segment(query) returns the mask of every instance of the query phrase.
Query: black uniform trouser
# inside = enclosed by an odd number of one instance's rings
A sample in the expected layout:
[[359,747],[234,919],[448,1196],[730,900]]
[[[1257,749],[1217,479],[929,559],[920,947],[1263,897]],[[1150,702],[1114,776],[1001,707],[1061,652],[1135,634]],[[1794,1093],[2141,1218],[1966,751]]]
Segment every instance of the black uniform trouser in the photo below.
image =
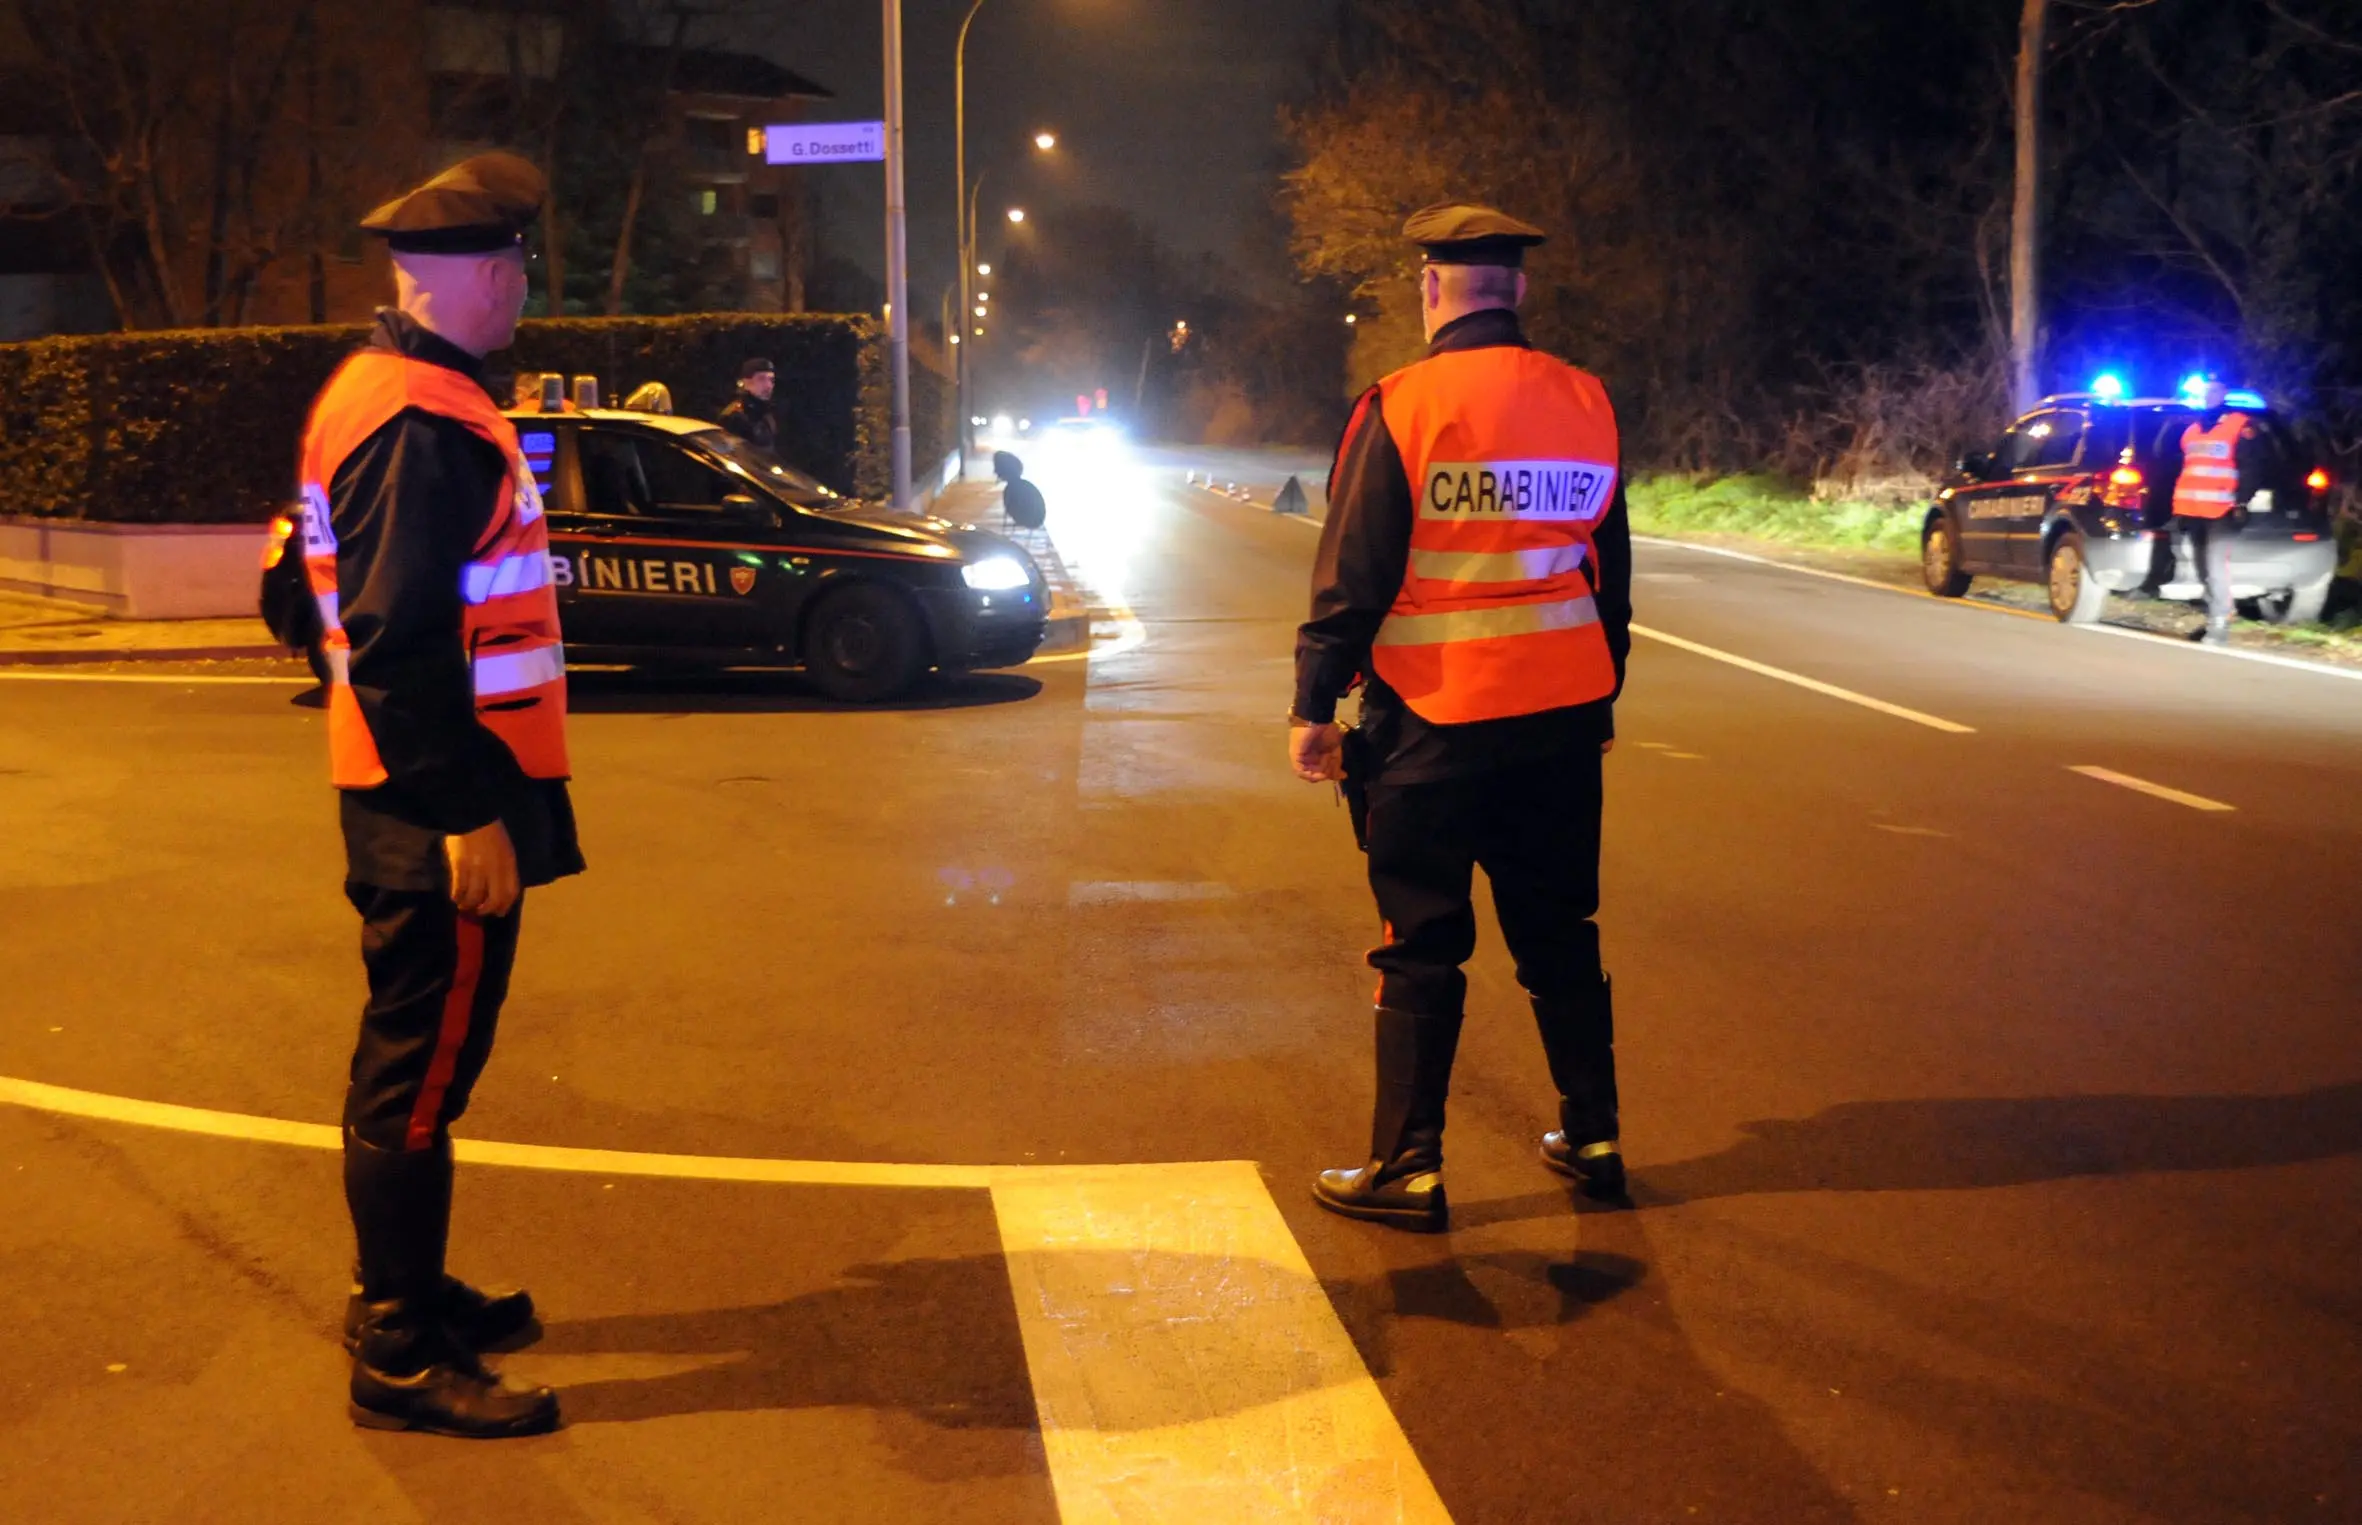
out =
[[446,894],[347,884],[348,897],[363,919],[362,949],[369,989],[345,1099],[344,1188],[356,1235],[358,1291],[365,1300],[409,1309],[399,1340],[380,1329],[364,1350],[366,1360],[407,1370],[410,1362],[432,1359],[413,1343],[443,1284],[453,1179],[449,1127],[463,1112],[489,1055],[516,951],[522,904],[497,919],[461,914]]
[[2233,615],[2234,602],[2231,590],[2231,548],[2238,532],[2233,517],[2210,519],[2175,515],[2171,522],[2172,531],[2188,555],[2203,584],[2209,624],[2226,625]]
[[1467,983],[1461,967],[1474,950],[1473,869],[1483,867],[1520,985],[1540,1002],[1573,1001],[1598,990],[1603,975],[1596,923],[1603,769],[1597,748],[1582,747],[1545,760],[1456,779],[1396,785],[1374,780],[1369,791],[1368,874],[1385,927],[1385,942],[1368,956],[1380,976],[1377,1005],[1430,1017],[1459,1017]]
[[491,1050],[517,947],[523,901],[497,919],[461,914],[446,894],[347,884],[347,895],[363,921],[362,952],[370,990],[350,1071],[344,1122],[356,1137],[380,1150],[416,1152],[438,1147],[450,1124],[463,1114]]

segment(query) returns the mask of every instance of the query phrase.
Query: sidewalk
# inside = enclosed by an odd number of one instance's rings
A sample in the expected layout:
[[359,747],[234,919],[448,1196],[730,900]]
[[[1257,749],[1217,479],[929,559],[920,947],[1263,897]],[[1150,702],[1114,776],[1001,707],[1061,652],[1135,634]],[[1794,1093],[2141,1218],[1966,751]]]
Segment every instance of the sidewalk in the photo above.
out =
[[259,618],[178,620],[118,620],[83,605],[13,593],[0,593],[0,665],[32,665],[126,661],[286,659],[291,655],[271,638]]

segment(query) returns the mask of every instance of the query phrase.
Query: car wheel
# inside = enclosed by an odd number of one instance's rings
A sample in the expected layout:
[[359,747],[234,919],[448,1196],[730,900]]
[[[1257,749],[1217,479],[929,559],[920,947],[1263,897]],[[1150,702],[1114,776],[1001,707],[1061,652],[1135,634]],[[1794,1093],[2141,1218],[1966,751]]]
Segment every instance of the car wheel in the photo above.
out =
[[2277,625],[2292,625],[2318,622],[2322,618],[2335,576],[2325,576],[2313,584],[2266,595],[2257,601],[2261,618]]
[[1923,577],[1928,590],[1938,597],[1956,598],[1965,594],[1971,586],[1972,576],[1961,569],[1958,539],[1948,515],[1931,516],[1923,535]]
[[2050,607],[2057,620],[2072,624],[2090,624],[2098,619],[2106,604],[2107,592],[2091,572],[2084,559],[2082,538],[2077,532],[2070,531],[2059,536],[2053,545],[2049,556],[2047,584]]
[[810,618],[803,635],[802,666],[813,683],[830,697],[844,702],[873,703],[892,698],[907,689],[924,670],[924,641],[917,614],[904,599],[882,585],[856,584],[828,595]]

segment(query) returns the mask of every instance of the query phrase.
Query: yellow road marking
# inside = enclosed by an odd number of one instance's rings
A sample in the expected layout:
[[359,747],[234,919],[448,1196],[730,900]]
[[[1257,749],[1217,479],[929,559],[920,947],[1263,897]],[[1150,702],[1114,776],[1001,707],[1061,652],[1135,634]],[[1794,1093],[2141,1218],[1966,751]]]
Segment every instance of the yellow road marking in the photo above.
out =
[[[884,1164],[645,1153],[457,1139],[456,1157],[472,1164],[581,1173],[750,1183],[988,1189],[994,1207],[1063,1525],[1395,1522],[1399,1525],[1450,1525],[1447,1512],[1251,1162],[1056,1166]],[[0,1102],[53,1114],[330,1152],[341,1147],[340,1128],[117,1096],[0,1076]]]
[[1636,624],[1631,625],[1631,632],[1716,661],[1917,724],[1952,734],[1974,734],[1975,728],[1884,701],[1767,664]]
[[2233,812],[2238,807],[2094,765],[2071,765],[2068,771],[2205,812]]
[[1447,1512],[1252,1165],[1230,1162],[1054,1179],[1013,1173],[992,1188],[1046,1451],[1063,1525],[1208,1524],[1215,1522],[1448,1522]]

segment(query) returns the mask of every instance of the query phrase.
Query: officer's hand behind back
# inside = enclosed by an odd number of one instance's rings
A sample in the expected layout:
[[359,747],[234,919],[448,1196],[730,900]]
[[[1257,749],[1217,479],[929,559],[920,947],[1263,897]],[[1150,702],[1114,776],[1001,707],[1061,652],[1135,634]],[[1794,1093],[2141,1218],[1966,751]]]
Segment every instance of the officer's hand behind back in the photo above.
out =
[[519,873],[513,847],[504,825],[497,820],[465,835],[446,836],[444,844],[450,872],[451,897],[457,909],[467,915],[494,917],[505,915],[515,905],[520,892]]

